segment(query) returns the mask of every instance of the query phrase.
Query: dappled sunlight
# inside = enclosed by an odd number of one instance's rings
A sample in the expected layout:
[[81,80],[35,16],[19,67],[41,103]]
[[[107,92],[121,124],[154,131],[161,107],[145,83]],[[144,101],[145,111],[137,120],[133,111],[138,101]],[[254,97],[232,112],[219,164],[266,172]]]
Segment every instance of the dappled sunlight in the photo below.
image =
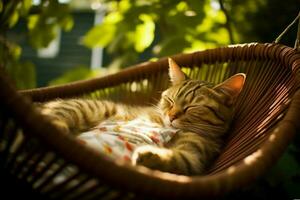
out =
[[133,92],[142,92],[146,89],[144,88],[147,88],[149,84],[149,81],[146,79],[139,81],[135,81],[130,84],[130,91]]
[[233,174],[236,170],[236,167],[235,166],[231,166],[225,171],[229,174]]
[[144,174],[150,174],[152,176],[156,177],[160,179],[164,179],[172,181],[186,183],[186,182],[190,182],[192,181],[192,177],[181,175],[174,174],[166,172],[158,171],[159,170],[154,170],[141,166],[135,166],[136,170]]
[[[272,142],[276,139],[276,135],[274,133],[270,135],[268,140],[271,142]],[[276,128],[274,132],[277,130],[279,129],[277,127],[277,129]],[[277,131],[277,132],[278,132],[279,131]]]
[[137,90],[137,84],[138,83],[135,82],[131,83],[131,84],[130,88],[131,92],[136,92]]
[[269,123],[275,119],[280,119],[283,115],[282,111],[285,107],[288,103],[289,105],[290,100],[286,98],[288,94],[289,90],[285,85],[279,84],[274,91],[276,94],[274,98],[273,102],[269,107],[267,114],[266,112],[267,115],[263,121],[259,124],[257,128],[257,132],[265,132],[266,129],[267,131],[268,123]]
[[259,43],[255,42],[251,42],[253,43],[246,43],[236,44],[232,44],[226,45],[229,47],[242,47],[254,45]]
[[[192,177],[187,176],[183,175],[180,175],[167,172],[163,172],[161,171],[148,168],[141,165],[135,165],[137,166],[129,165],[128,164],[129,163],[124,163],[123,161],[117,160],[116,163],[118,165],[121,167],[125,164],[129,167],[134,169],[141,173],[150,175],[156,177],[160,179],[164,179],[179,182],[188,182],[192,181]],[[170,156],[172,152],[170,151],[167,153],[162,151],[161,149],[157,148],[157,151],[155,151],[161,155],[159,156],[163,156],[166,158]],[[143,148],[147,151],[148,150],[147,147]],[[152,148],[154,147],[149,147]]]
[[246,165],[250,165],[252,164],[258,159],[262,156],[262,150],[258,149],[260,150],[258,150],[245,158],[244,161],[244,162]]
[[155,176],[163,179],[167,179],[172,181],[181,182],[191,182],[192,180],[192,178],[187,176],[182,175],[178,175],[165,172],[163,172],[155,171],[154,169],[153,174]]

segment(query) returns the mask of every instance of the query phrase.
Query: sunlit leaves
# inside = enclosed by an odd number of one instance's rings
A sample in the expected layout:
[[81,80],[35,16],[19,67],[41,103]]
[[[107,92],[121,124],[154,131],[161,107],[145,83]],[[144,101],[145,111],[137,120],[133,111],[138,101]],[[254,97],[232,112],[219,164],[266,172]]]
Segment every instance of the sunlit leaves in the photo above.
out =
[[82,41],[84,45],[91,48],[94,47],[104,47],[111,42],[114,37],[114,36],[116,29],[115,25],[104,23],[105,24],[101,24],[94,27],[86,34]]
[[[114,3],[113,13],[119,13],[119,15],[124,17],[117,23],[107,24],[106,20],[110,17],[110,13],[106,16],[105,16],[103,24],[95,27],[84,37],[83,43],[90,48],[98,46],[107,47],[108,53],[115,54],[119,57],[122,55],[120,59],[115,56],[116,62],[113,63],[118,63],[122,66],[126,66],[126,63],[130,64],[129,59],[136,62],[133,58],[139,58],[138,54],[143,52],[151,46],[156,48],[151,51],[156,55],[160,56],[182,51],[183,48],[190,45],[184,37],[186,31],[193,32],[194,27],[202,21],[201,17],[203,14],[195,12],[199,7],[203,7],[202,3],[195,0],[191,0],[187,2],[175,0],[176,1],[160,1],[156,0],[142,1],[135,1],[123,0],[118,3]],[[197,9],[194,9],[190,4],[197,5]],[[156,37],[157,44],[153,45]]]
[[36,80],[35,75],[35,68],[32,63],[24,61],[19,61],[22,51],[21,47],[14,42],[9,40],[5,34],[7,30],[14,27],[20,20],[22,18],[27,21],[28,39],[31,45],[35,48],[47,47],[50,42],[57,36],[58,31],[60,28],[65,31],[70,31],[74,24],[72,16],[70,14],[69,6],[66,4],[62,4],[57,0],[43,0],[39,5],[34,7],[33,12],[31,12],[32,6],[32,0],[4,1],[0,0],[0,16],[1,36],[0,61],[1,65],[3,65],[8,69],[10,76],[14,79],[18,89],[23,89],[35,87]]
[[118,14],[120,13],[113,12],[106,16],[105,20],[100,24],[95,26],[90,30],[87,32],[83,38],[82,43],[86,46],[91,48],[94,47],[105,47],[114,39],[115,35],[117,29],[116,24],[123,19],[122,15]]
[[[29,39],[31,45],[35,48],[39,48],[46,47],[56,36],[57,28],[60,27],[65,31],[71,30],[74,24],[72,16],[70,14],[69,6],[66,4],[61,4],[56,0],[46,0],[42,1],[40,5],[35,9],[39,11],[38,14],[32,14],[28,16],[27,15],[32,7],[32,0],[23,0],[19,1],[9,1],[5,3],[4,12],[1,19],[3,24],[7,25],[8,28],[12,28],[19,20],[20,16],[21,17],[27,17],[27,24]],[[2,1],[0,1],[2,6],[4,5]]]
[[190,42],[188,43],[191,44],[189,47],[185,47],[183,50],[184,53],[188,53],[196,51],[204,50],[209,49],[216,47],[216,43],[214,42],[205,41],[201,40],[198,40],[192,37],[190,37],[186,40]]
[[118,10],[123,13],[130,9],[131,5],[131,4],[130,0],[121,0],[119,4],[118,5]]
[[29,32],[29,39],[30,43],[33,47],[37,49],[39,48],[43,48],[47,47],[50,42],[56,37],[55,24],[45,24],[43,28],[41,29],[37,28],[41,26],[38,26],[36,27]]
[[224,28],[221,28],[217,29],[218,30],[211,32],[213,33],[208,34],[206,38],[208,42],[209,41],[214,42],[220,44],[228,44],[229,40],[229,36],[228,31]]
[[2,26],[5,25],[9,27],[7,28],[12,28],[18,21],[21,15],[22,16],[26,16],[30,9],[32,4],[32,0],[23,0],[21,1],[5,1],[7,2],[0,1],[0,13],[4,12],[3,13],[1,16],[1,22]]
[[9,52],[13,59],[15,60],[19,59],[20,56],[22,52],[22,48],[18,45],[16,44],[12,44],[9,49]]
[[29,40],[31,45],[36,49],[40,48],[47,47],[50,42],[57,36],[57,29],[61,28],[65,31],[70,31],[74,24],[72,16],[69,13],[70,11],[68,6],[64,4],[59,4],[56,0],[48,2],[47,6],[43,5],[40,6],[41,12],[37,14],[30,15],[27,20],[27,25],[29,32]]
[[125,18],[120,14],[122,13],[115,12],[111,12],[113,13],[109,13],[105,18],[103,21],[103,23],[114,24],[118,23],[119,22]]
[[[224,14],[212,3],[216,4],[217,0],[189,0],[185,1],[177,0],[168,0],[164,1],[158,0],[138,1],[123,0],[119,1],[109,1],[110,7],[102,25],[98,25],[84,36],[83,43],[90,48],[97,47],[106,47],[108,51],[113,59],[112,63],[118,63],[118,65],[123,66],[136,62],[135,57],[137,60],[140,54],[151,48],[151,54],[147,57],[159,57],[173,54],[196,48],[210,47],[229,43],[228,36],[224,30],[225,18]],[[108,23],[111,13],[118,13],[121,19],[116,23]],[[132,59],[132,63],[128,62]]]
[[137,52],[141,52],[145,50],[146,48],[150,46],[154,39],[155,24],[150,16],[145,14],[143,14],[139,16],[139,18],[142,22],[141,24],[137,25],[135,33],[135,42],[134,47]]
[[182,12],[182,11],[186,11],[188,8],[188,6],[186,2],[184,1],[179,2],[176,6],[176,10]]
[[64,31],[69,31],[73,28],[74,24],[74,23],[73,19],[71,15],[69,15],[65,16],[65,17],[61,19],[60,24]]
[[32,5],[32,0],[23,0],[21,5],[20,10],[21,15],[24,15],[28,14],[29,11]]
[[39,15],[35,14],[31,15],[30,15],[27,20],[27,28],[30,30],[34,29],[37,25],[37,23],[39,19]]
[[15,10],[10,16],[8,19],[8,24],[9,28],[13,27],[17,22],[19,18],[19,14],[18,11]]

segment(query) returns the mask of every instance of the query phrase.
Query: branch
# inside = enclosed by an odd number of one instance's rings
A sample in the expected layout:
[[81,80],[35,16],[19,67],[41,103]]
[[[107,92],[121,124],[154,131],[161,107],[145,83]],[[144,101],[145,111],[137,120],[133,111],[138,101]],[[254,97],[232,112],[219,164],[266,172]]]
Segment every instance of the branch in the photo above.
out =
[[[280,41],[284,34],[286,34],[289,29],[295,24],[300,17],[300,11],[299,13],[295,19],[288,25],[280,35],[276,38],[274,42],[277,43]],[[298,35],[299,35],[299,29],[298,31]],[[296,38],[300,39],[298,37]],[[300,19],[299,22],[300,23]],[[300,24],[298,25],[300,26]],[[296,41],[297,43],[297,40]]]
[[230,17],[227,11],[224,6],[223,1],[224,0],[219,0],[220,7],[225,16],[226,19],[225,26],[228,31],[230,42],[232,44],[234,44],[233,32],[232,30],[230,20],[231,22]]

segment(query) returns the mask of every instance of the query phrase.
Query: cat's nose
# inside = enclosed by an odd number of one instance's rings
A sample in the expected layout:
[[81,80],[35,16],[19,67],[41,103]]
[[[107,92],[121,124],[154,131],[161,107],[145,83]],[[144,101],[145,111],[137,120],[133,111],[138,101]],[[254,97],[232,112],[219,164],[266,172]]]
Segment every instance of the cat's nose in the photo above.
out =
[[168,115],[170,122],[171,122],[178,118],[182,113],[182,112],[178,107],[174,106],[173,107],[170,111],[169,109]]
[[171,122],[178,118],[179,114],[180,113],[169,113],[168,115],[170,122]]
[[170,122],[171,122],[177,118],[177,116],[175,115],[170,115],[169,113],[169,118]]

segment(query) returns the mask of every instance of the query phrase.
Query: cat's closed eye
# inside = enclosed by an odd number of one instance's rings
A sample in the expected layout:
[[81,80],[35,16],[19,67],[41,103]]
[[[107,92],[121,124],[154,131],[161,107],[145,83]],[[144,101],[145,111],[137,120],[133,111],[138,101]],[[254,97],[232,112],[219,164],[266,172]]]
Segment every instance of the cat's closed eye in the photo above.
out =
[[170,107],[172,107],[174,105],[174,101],[169,97],[166,95],[163,96],[163,97],[166,102],[167,102]]
[[184,113],[185,113],[193,107],[194,106],[188,106],[183,109]]

